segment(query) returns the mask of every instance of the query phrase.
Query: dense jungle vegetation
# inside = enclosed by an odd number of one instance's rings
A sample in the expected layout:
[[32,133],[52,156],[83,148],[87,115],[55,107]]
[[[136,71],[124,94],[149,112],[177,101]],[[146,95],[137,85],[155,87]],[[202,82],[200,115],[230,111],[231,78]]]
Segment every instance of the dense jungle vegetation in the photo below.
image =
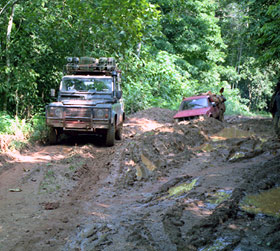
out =
[[246,113],[266,110],[275,85],[279,78],[280,55],[280,0],[246,0],[242,1],[224,0],[99,0],[92,1],[78,0],[2,0],[0,4],[0,115],[0,131],[7,132],[12,129],[10,121],[16,116],[19,124],[24,124],[23,118],[36,123],[39,114],[43,114],[45,105],[52,99],[49,94],[51,88],[58,88],[66,56],[115,57],[123,73],[124,98],[127,112],[132,112],[154,106],[176,109],[182,97],[209,90],[216,93],[221,87],[225,87],[225,94],[229,113]]

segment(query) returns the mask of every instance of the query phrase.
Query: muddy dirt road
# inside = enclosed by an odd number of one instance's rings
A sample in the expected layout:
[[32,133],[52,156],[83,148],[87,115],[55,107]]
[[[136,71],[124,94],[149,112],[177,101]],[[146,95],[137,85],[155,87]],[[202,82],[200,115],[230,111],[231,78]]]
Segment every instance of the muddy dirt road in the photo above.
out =
[[229,117],[222,123],[211,118],[173,124],[172,117],[173,111],[154,108],[134,114],[127,121],[124,127],[124,140],[111,148],[104,147],[102,139],[92,136],[63,139],[57,146],[33,146],[20,154],[0,155],[0,250],[82,250],[86,251],[93,250],[228,250],[243,251],[280,250],[280,142],[275,140],[270,118],[250,118],[234,116]]

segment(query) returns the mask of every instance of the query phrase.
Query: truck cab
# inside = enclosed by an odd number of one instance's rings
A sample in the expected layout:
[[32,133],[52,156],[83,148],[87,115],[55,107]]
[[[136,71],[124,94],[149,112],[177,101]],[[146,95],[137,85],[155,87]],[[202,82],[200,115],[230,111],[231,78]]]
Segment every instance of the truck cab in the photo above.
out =
[[81,58],[67,58],[68,63],[65,67],[65,74],[61,81],[58,94],[57,101],[51,103],[46,106],[46,122],[49,129],[49,143],[55,144],[61,134],[70,134],[75,135],[82,134],[101,134],[105,136],[105,142],[106,146],[114,146],[115,139],[120,140],[122,136],[123,123],[125,119],[124,105],[122,100],[121,81],[121,71],[117,69],[114,58],[102,58],[98,59],[87,57]]

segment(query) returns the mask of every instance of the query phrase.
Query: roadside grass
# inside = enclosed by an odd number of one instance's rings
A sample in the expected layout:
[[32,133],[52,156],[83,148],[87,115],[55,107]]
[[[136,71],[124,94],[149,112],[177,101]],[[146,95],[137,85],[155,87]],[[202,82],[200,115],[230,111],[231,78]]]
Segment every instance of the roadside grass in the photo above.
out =
[[18,117],[14,117],[4,112],[0,112],[0,152],[5,152],[15,150],[19,151],[24,148],[29,144],[36,142],[45,142],[47,134],[47,129],[45,123],[45,116],[41,114],[34,115],[30,120],[21,119]]
[[256,111],[258,112],[254,112],[253,115],[256,116],[262,116],[263,117],[272,118],[272,117],[271,113],[264,111]]

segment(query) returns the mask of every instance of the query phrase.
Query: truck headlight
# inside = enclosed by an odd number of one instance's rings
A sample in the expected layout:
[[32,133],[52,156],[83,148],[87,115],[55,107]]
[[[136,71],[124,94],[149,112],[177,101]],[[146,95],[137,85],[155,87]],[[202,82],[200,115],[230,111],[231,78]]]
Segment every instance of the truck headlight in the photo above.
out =
[[63,108],[59,107],[50,107],[49,110],[49,116],[51,117],[55,117],[62,118],[63,112]]
[[94,112],[96,118],[108,118],[109,116],[109,110],[107,109],[95,109]]

